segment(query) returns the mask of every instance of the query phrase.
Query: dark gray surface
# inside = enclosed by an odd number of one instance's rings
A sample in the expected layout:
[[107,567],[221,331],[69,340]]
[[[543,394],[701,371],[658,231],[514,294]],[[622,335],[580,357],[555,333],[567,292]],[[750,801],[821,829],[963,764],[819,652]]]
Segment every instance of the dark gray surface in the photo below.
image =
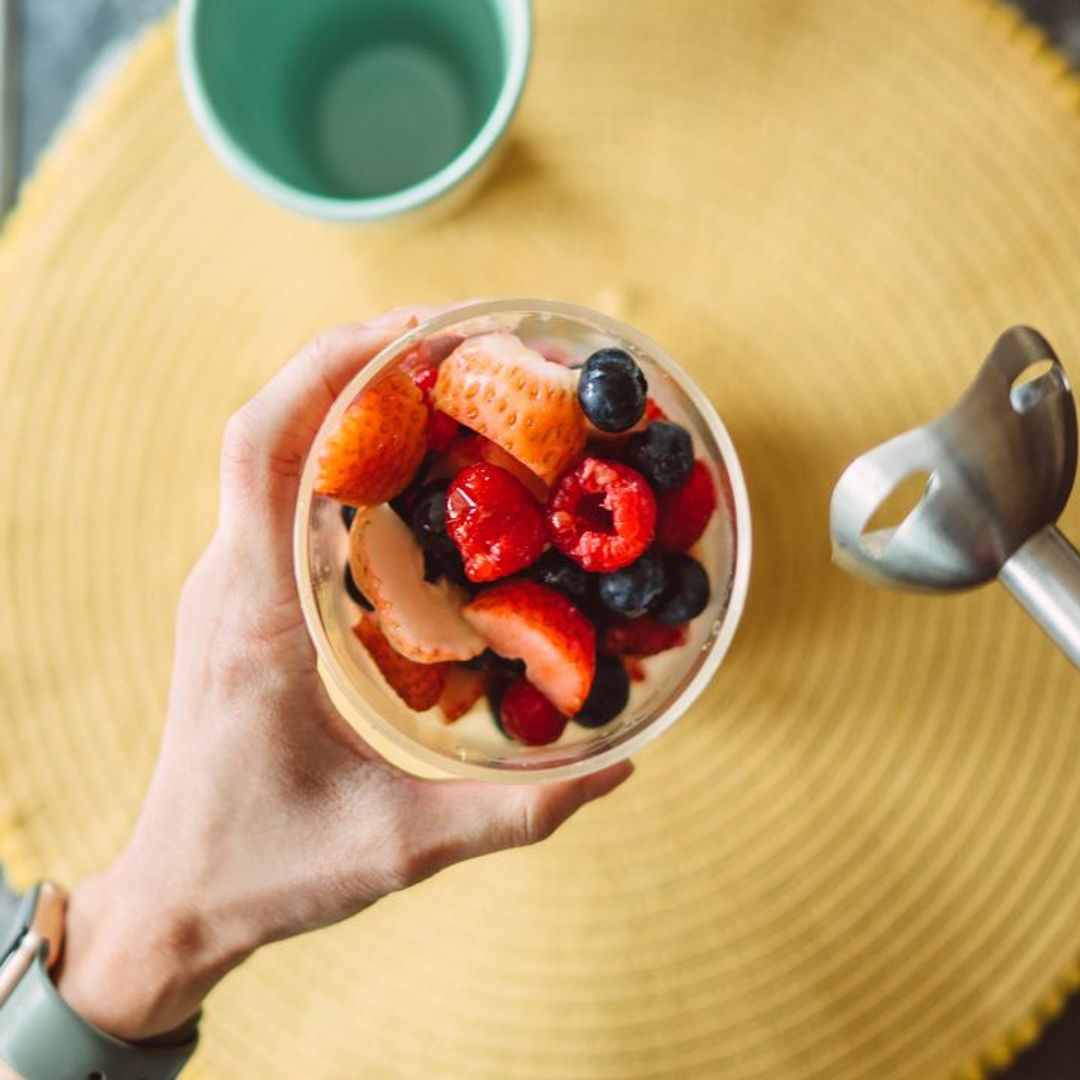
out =
[[[172,0],[19,0],[22,37],[20,72],[21,102],[19,172],[25,178],[81,92],[112,54],[148,23],[172,7]],[[1007,1075],[1008,1080],[1080,1080],[1080,1002],[1074,1002],[1063,1018],[1052,1025],[1039,1045],[1027,1052]],[[1021,5],[1031,18],[1045,27],[1049,35],[1080,67],[1080,0],[1023,0]]]
[[91,81],[99,64],[148,23],[172,7],[172,0],[19,0],[20,46],[19,82],[20,88],[19,174],[25,178],[84,87]]

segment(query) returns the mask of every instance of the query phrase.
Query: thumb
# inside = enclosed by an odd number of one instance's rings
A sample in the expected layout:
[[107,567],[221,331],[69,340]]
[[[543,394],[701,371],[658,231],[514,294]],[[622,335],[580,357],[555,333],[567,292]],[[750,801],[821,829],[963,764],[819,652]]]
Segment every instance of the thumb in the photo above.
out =
[[424,837],[425,852],[419,861],[425,877],[456,862],[507,848],[532,844],[547,838],[584,805],[608,794],[627,780],[635,769],[631,761],[623,761],[596,773],[576,779],[533,785],[508,785],[475,781],[417,781],[415,810],[423,825],[417,830],[416,839]]

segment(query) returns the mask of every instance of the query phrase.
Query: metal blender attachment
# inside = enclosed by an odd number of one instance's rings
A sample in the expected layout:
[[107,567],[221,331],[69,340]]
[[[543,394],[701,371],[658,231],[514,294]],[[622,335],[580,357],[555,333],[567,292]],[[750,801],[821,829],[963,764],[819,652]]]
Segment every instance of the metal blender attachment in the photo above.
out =
[[[962,399],[940,418],[894,438],[855,459],[841,475],[831,498],[830,521],[834,561],[844,569],[875,584],[918,590],[950,592],[971,588],[997,578],[1079,668],[1080,664],[1080,555],[1054,524],[1068,501],[1077,463],[1077,422],[1072,390],[1058,358],[1039,332],[1016,326],[1001,335]],[[922,490],[914,506],[894,522],[904,508],[888,504],[914,482]]]

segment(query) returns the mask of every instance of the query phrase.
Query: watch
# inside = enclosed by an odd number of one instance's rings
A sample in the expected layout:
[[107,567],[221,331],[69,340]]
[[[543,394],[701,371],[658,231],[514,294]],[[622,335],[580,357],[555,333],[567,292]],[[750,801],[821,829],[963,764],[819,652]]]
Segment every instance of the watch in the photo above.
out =
[[115,1038],[89,1024],[61,998],[49,974],[61,954],[67,894],[55,884],[45,881],[27,892],[17,910],[15,922],[6,940],[0,927],[0,1060],[25,1080],[174,1080],[194,1052],[197,1042],[197,1033],[175,1045],[130,1044]]

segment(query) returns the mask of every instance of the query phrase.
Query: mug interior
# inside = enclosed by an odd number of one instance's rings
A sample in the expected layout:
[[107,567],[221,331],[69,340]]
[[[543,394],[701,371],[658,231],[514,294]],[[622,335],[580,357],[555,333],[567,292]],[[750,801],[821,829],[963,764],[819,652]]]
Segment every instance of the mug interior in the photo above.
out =
[[504,0],[298,0],[274,3],[272,14],[264,0],[201,0],[195,3],[192,60],[207,105],[234,143],[255,163],[278,180],[310,196],[332,199],[371,199],[407,189],[449,165],[478,135],[496,106],[508,71],[510,49]]

